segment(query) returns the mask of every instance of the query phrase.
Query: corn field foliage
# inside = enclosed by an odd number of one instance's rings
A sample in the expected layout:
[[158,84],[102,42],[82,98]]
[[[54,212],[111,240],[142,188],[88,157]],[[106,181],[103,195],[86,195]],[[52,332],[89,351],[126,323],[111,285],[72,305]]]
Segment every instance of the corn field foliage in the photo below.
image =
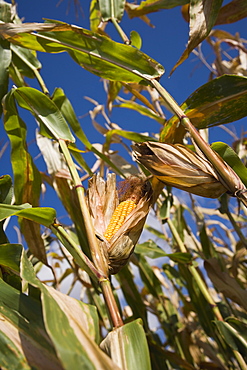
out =
[[[47,20],[43,23],[23,23],[18,16],[14,2],[0,1],[0,87],[2,120],[11,148],[12,173],[3,173],[0,180],[0,366],[2,370],[53,369],[141,369],[219,369],[247,369],[247,296],[246,247],[247,195],[246,142],[245,133],[232,143],[232,147],[219,140],[207,144],[207,133],[214,126],[232,123],[247,116],[247,40],[224,31],[224,24],[235,22],[247,16],[246,0],[233,0],[224,5],[221,0],[187,0],[127,2],[123,0],[92,0],[89,13],[91,29],[85,29],[56,20]],[[193,52],[209,67],[209,79],[179,106],[162,85],[163,65],[141,51],[141,35],[134,31],[129,38],[121,27],[122,15],[127,12],[134,29],[137,17],[150,25],[149,15],[154,12],[168,12],[171,7],[179,7],[190,28],[187,46],[172,72]],[[106,87],[106,108],[95,102],[91,111],[92,129],[101,135],[101,145],[92,143],[87,137],[61,85],[50,94],[40,74],[39,52],[48,53],[65,52],[88,73],[96,74]],[[127,131],[111,121],[111,111],[120,108],[140,113],[140,121],[144,115],[160,125],[160,131],[144,134],[137,131]],[[48,170],[41,172],[28,150],[26,138],[30,131],[35,133],[37,146]],[[52,188],[57,199],[65,208],[69,221],[64,224],[47,200],[43,188]],[[12,216],[17,216],[24,245],[11,243],[8,222]],[[202,53],[201,44],[210,43],[216,60],[209,65]],[[110,21],[122,37],[122,43],[115,42],[107,32]],[[71,292],[75,286],[80,287],[80,296],[72,299]],[[61,293],[61,284],[70,280],[67,294]],[[32,117],[33,125],[26,126],[23,115]],[[95,158],[93,166],[86,161],[90,151]],[[33,87],[25,82],[27,77],[34,82]],[[230,56],[229,46],[234,49],[235,57]],[[46,207],[39,207],[41,196]],[[102,125],[97,121],[103,117],[106,123]]]

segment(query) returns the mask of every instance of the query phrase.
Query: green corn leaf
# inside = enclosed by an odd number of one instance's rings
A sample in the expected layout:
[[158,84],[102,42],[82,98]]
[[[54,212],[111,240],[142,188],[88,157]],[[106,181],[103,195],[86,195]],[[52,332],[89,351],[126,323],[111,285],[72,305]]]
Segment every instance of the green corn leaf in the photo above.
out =
[[121,103],[114,105],[114,107],[125,108],[131,109],[136,111],[141,114],[146,116],[152,119],[154,119],[161,124],[165,123],[164,122],[164,118],[154,112],[151,109],[144,106],[133,101],[125,101]]
[[56,105],[59,109],[68,123],[75,134],[83,143],[86,147],[90,146],[91,145],[81,127],[71,103],[61,88],[56,88],[52,96],[52,100]]
[[[9,42],[0,38],[0,62],[1,60],[0,67],[0,102],[8,90],[8,84],[9,78],[8,69],[10,65],[11,61],[11,53],[10,46]],[[7,2],[1,1],[0,6],[0,21],[5,22],[11,22],[13,6]],[[0,103],[0,117],[2,113],[2,106]]]
[[157,246],[157,245],[154,241],[150,240],[148,240],[148,241],[141,244],[137,244],[135,248],[135,253],[140,254],[141,254],[150,258],[153,258],[166,257],[167,255],[161,248]]
[[109,320],[109,318],[106,306],[103,299],[102,298],[95,289],[91,289],[89,290],[88,291],[89,303],[94,304],[95,307],[97,307],[97,311],[100,318],[104,324],[105,325],[106,329],[110,330],[111,326]]
[[[195,127],[199,129],[225,124],[236,121],[247,116],[247,78],[245,77],[230,75],[223,75],[203,85],[193,92],[189,98],[183,103],[181,107],[185,113],[189,118]],[[173,142],[174,138],[179,135],[185,135],[185,132],[179,124],[178,118],[173,116],[166,124],[161,134],[161,141],[164,142]]]
[[134,369],[139,370],[147,370],[151,369],[150,357],[145,333],[143,329],[142,323],[143,322],[139,319],[116,329],[108,334],[108,335],[101,344],[101,348],[110,356],[111,356],[115,364],[119,366],[120,368],[128,370]]
[[19,244],[2,244],[0,247],[0,265],[9,268],[14,271],[19,272],[20,272],[20,263],[23,247]]
[[[77,118],[71,103],[64,93],[64,91],[60,88],[56,88],[52,96],[52,101],[54,102],[61,112],[72,130],[73,130],[77,137],[78,136],[82,136],[83,140],[88,144],[89,143],[84,132],[83,131],[79,122]],[[80,165],[91,175],[92,175],[91,169],[83,158],[79,153],[73,153],[74,156]]]
[[[0,68],[0,101],[1,103],[3,97],[4,97],[8,90],[9,76],[9,72],[8,72],[11,61],[11,54],[10,45],[8,41],[0,39],[0,61],[1,59]],[[2,104],[0,104],[0,117],[2,113]]]
[[154,236],[159,238],[162,239],[166,239],[164,235],[165,234],[155,228],[153,228],[153,227],[149,225],[146,225],[144,226],[146,230],[153,234]]
[[111,139],[114,134],[115,134],[135,142],[141,142],[149,140],[150,141],[156,141],[151,137],[134,132],[114,129],[107,132],[106,137],[106,144],[109,145],[110,145]]
[[124,11],[125,0],[100,0],[98,1],[99,5],[99,8],[101,13],[102,19],[105,22],[113,19],[119,21],[121,20],[123,15]]
[[57,291],[42,284],[36,277],[34,271],[30,262],[23,252],[21,266],[21,277],[33,286],[39,289],[41,293],[42,312],[45,328],[50,338],[64,369],[78,369],[82,368],[95,370],[102,369],[115,369],[115,366],[109,357],[104,354],[99,348],[90,335],[96,336],[91,326],[96,324],[94,321],[96,312],[95,308],[90,311],[85,307],[84,314],[81,309],[82,303],[72,298],[62,294]]
[[56,216],[56,212],[53,208],[43,207],[32,208],[30,204],[16,205],[12,205],[0,204],[0,220],[2,220],[13,215],[25,218],[33,221],[48,227],[53,223]]
[[2,220],[6,218],[11,216],[17,212],[21,211],[22,210],[27,209],[32,207],[30,204],[26,203],[27,204],[17,205],[11,205],[1,204],[0,213],[0,219]]
[[247,78],[245,77],[230,75],[224,75],[202,86],[191,95],[182,106],[183,110],[185,107],[185,112],[192,121],[195,126],[200,129],[227,123],[233,122],[247,116]]
[[[5,175],[0,177],[0,203],[8,204],[12,204],[11,203],[13,196],[13,191],[12,180],[10,176],[9,175]],[[8,239],[4,231],[4,221],[0,221],[0,244],[8,243]]]
[[34,78],[35,76],[34,71],[41,69],[42,65],[41,64],[35,55],[36,53],[28,49],[20,47],[16,45],[12,44],[11,46],[12,56],[12,60],[14,64],[18,69],[20,73],[30,78]]
[[[7,355],[10,355],[8,365],[6,368],[14,370],[18,368],[22,369],[22,367],[14,367],[15,362],[21,361],[20,350],[26,361],[27,361],[37,368],[43,368],[51,369],[53,368],[57,370],[61,369],[61,365],[56,357],[56,354],[45,329],[42,317],[42,308],[39,301],[19,291],[0,279],[0,288],[1,292],[0,299],[0,312],[1,316],[5,320],[1,320],[0,327],[1,332],[4,333],[4,338],[1,338],[1,355],[5,362]],[[18,351],[15,359],[11,353],[13,349],[7,352],[2,351],[5,342],[6,344],[6,336],[12,339],[14,346],[18,348]],[[2,367],[4,362],[0,362]],[[13,348],[13,344],[11,344],[11,348]]]
[[139,33],[133,30],[132,32],[131,30],[130,37],[131,45],[135,47],[140,50],[142,46],[142,39]]
[[237,319],[233,317],[226,318],[226,322],[220,321],[215,321],[215,323],[217,327],[221,334],[221,335],[224,340],[233,350],[238,351],[244,356],[246,357],[247,349],[247,340],[246,333],[247,327],[246,323],[241,320]]
[[57,107],[49,98],[48,96],[41,92],[33,88],[27,87],[21,87],[13,90],[13,94],[16,99],[18,103],[21,107],[30,111],[34,116],[40,125],[40,130],[43,135],[57,140],[59,139],[63,139],[70,142],[74,142],[75,140],[70,131],[66,121]]
[[[6,96],[3,103],[4,111],[4,127],[11,143],[11,159],[14,175],[14,184],[15,198],[17,203],[21,203],[28,202],[34,205],[38,205],[41,183],[41,177],[39,172],[33,162],[32,158],[28,152],[27,149],[26,139],[27,129],[25,124],[18,114],[14,99],[14,96],[11,90]],[[17,183],[18,180],[18,187]]]
[[[139,82],[161,77],[164,72],[164,68],[154,60],[134,47],[117,43],[109,39],[109,38],[79,27],[72,26],[62,22],[54,21],[56,23],[16,25],[11,24],[0,25],[0,34],[9,41],[20,46],[28,48],[33,50],[51,53],[58,53],[66,50],[74,60],[85,69],[105,79],[122,81],[127,82]],[[38,31],[44,29],[50,30],[48,32],[34,33],[32,31]]]
[[89,16],[90,22],[90,30],[94,32],[97,32],[98,27],[101,21],[101,13],[99,9],[99,4],[98,0],[91,0],[90,5],[90,18]]
[[247,185],[247,169],[234,150],[229,146],[225,143],[221,142],[215,142],[211,144],[211,148],[217,152],[224,160],[224,161],[230,165],[240,178],[245,185],[246,187]]
[[[26,137],[27,135],[27,129],[25,124],[19,116],[12,91],[10,91],[6,96],[3,103],[4,111],[4,127],[11,143],[11,160],[14,177],[14,188],[15,200],[17,204],[28,203],[34,206],[38,206],[41,188],[41,176],[33,161],[33,160],[27,149]],[[30,221],[25,219],[19,219],[21,229],[30,250],[35,256],[45,263],[47,263],[44,243],[40,235],[40,227],[38,224],[34,224]]]
[[154,271],[143,255],[142,254],[139,258],[138,264],[138,268],[140,272],[140,275],[145,286],[148,292],[157,299],[163,294],[161,284],[159,280],[155,274]]
[[210,336],[215,336],[214,323],[213,325],[214,316],[211,308],[195,281],[192,275],[185,264],[178,264],[179,269],[178,273],[179,277],[183,283],[183,286],[187,289],[193,308],[197,313],[198,319],[206,334]]
[[4,176],[0,176],[0,203],[10,204],[12,200],[13,196],[13,189],[12,180],[10,176],[8,175],[2,175]]
[[14,341],[10,339],[10,329],[6,335],[4,331],[0,330],[0,344],[1,348],[0,357],[0,361],[2,368],[3,369],[7,369],[12,370],[16,369],[25,370],[31,370],[31,368],[28,363],[28,360],[24,357],[22,353],[14,342]]
[[247,323],[245,320],[239,319],[235,317],[227,317],[225,321],[234,328],[243,339],[243,344],[244,342],[246,346],[247,344]]
[[124,295],[125,299],[131,308],[133,313],[133,317],[134,319],[141,318],[144,324],[145,329],[146,328],[148,327],[147,318],[147,311],[141,295],[134,281],[134,277],[129,267],[130,266],[126,266],[115,275],[117,279],[121,286],[122,291]]
[[151,240],[148,241],[141,244],[138,244],[135,248],[135,253],[139,254],[144,255],[152,259],[162,257],[168,257],[175,262],[183,263],[187,263],[191,262],[192,256],[188,253],[176,252],[178,253],[166,253],[159,247],[158,247],[156,243]]

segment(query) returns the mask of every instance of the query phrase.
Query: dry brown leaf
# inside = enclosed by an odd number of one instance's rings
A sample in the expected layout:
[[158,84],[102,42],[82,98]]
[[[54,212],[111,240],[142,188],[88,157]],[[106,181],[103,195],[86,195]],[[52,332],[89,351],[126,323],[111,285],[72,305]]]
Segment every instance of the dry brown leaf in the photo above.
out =
[[221,266],[216,258],[212,258],[205,261],[204,265],[210,279],[214,285],[217,290],[222,293],[227,297],[238,304],[246,310],[247,310],[247,294],[246,290],[242,289],[235,279],[228,274],[228,272],[221,270]]
[[52,23],[37,23],[33,22],[35,23],[0,23],[0,35],[3,35],[4,38],[8,38],[13,36],[19,33],[23,33],[37,31],[50,31],[57,27],[57,25]]
[[189,39],[187,47],[183,53],[179,60],[172,69],[171,75],[177,67],[187,59],[192,50],[196,48],[208,35],[210,31],[214,25],[221,5],[219,1],[211,0],[201,0],[193,2],[193,6],[190,6],[189,10],[190,14],[190,26]]
[[142,164],[155,176],[161,181],[168,185],[174,186],[178,188],[200,196],[214,198],[218,197],[227,190],[221,183],[217,174],[210,162],[203,157],[180,144],[174,144],[176,145],[154,142],[147,142],[133,145],[134,152],[133,154],[136,161]]

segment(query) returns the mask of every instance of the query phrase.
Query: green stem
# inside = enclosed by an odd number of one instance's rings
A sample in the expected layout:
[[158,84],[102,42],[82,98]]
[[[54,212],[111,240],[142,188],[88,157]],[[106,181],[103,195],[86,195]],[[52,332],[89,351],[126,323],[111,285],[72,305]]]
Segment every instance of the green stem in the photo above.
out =
[[[72,178],[76,189],[83,219],[88,240],[94,264],[83,254],[83,262],[94,274],[97,278],[101,286],[103,294],[110,316],[112,322],[114,327],[118,327],[124,325],[122,320],[112,291],[110,282],[108,276],[108,266],[107,262],[99,245],[96,238],[94,229],[91,221],[91,217],[87,206],[83,188],[78,174],[71,156],[65,141],[59,138],[60,147],[63,153],[67,163]],[[79,249],[77,246],[76,252],[79,253]],[[81,252],[80,255],[81,258]]]
[[46,86],[44,81],[41,76],[38,70],[37,69],[33,69],[33,71],[38,82],[43,92],[43,93],[48,94],[49,94],[49,91]]
[[103,252],[100,248],[99,244],[96,238],[95,232],[91,221],[91,217],[87,206],[83,188],[77,171],[67,146],[64,140],[59,139],[60,146],[65,158],[73,180],[76,189],[79,202],[85,226],[87,237],[89,243],[93,261],[96,267],[106,279],[108,276],[108,267],[106,259],[104,257]]
[[148,81],[151,83],[152,87],[153,86],[163,99],[165,103],[167,109],[177,116],[180,120],[184,115],[184,112],[173,98],[163,87],[157,80],[153,79]]
[[114,327],[118,327],[123,326],[123,322],[114,296],[112,291],[111,286],[109,279],[104,277],[95,267],[88,257],[83,253],[77,244],[72,240],[68,234],[61,225],[53,224],[51,227],[51,229],[65,247],[74,258],[76,262],[82,269],[86,271],[93,280],[100,283],[102,291],[109,313],[113,326]]
[[[11,62],[9,71],[10,75],[17,86],[17,87],[21,87],[25,86],[25,82],[18,68],[17,68],[13,62]],[[12,75],[13,72],[13,77]]]
[[[223,321],[222,315],[221,314],[216,304],[208,291],[206,284],[204,282],[196,269],[193,265],[188,265],[188,268],[195,280],[201,292],[212,308],[212,310],[217,320],[222,321]],[[187,250],[178,233],[171,219],[168,219],[167,222],[170,229],[175,240],[178,245],[181,252],[183,253],[187,253]]]
[[130,40],[129,39],[118,23],[115,18],[112,18],[111,21],[115,27],[118,32],[124,43],[128,45],[130,44]]
[[114,296],[113,293],[109,279],[101,279],[100,282],[101,287],[104,298],[105,301],[108,308],[109,314],[111,318],[114,329],[115,328],[119,327],[124,325]]
[[33,72],[39,84],[42,89],[43,93],[48,94],[49,94],[49,91],[46,86],[44,81],[41,76],[37,68],[35,68],[33,64],[29,62],[29,60],[27,58],[23,59],[23,57],[21,53],[19,53],[19,49],[15,47],[14,52]]
[[95,267],[94,265],[88,257],[84,254],[80,248],[68,234],[61,225],[58,224],[54,224],[50,227],[53,232],[69,252],[73,257],[78,265],[79,266],[88,273],[89,276],[96,282],[100,279],[104,277]]

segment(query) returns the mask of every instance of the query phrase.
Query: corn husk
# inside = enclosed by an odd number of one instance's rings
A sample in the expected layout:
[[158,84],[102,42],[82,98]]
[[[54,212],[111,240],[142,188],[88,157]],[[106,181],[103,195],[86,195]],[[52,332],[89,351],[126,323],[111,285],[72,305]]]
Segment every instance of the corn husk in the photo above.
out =
[[152,204],[152,189],[150,183],[147,181],[143,181],[143,195],[139,200],[136,206],[126,218],[123,224],[115,234],[110,241],[107,241],[104,236],[105,231],[115,210],[119,203],[118,194],[116,188],[116,179],[115,174],[109,174],[106,181],[96,174],[89,182],[88,197],[88,203],[93,225],[101,247],[108,262],[109,270],[109,274],[116,274],[128,261],[140,236],[146,220],[147,216]]
[[132,145],[134,150],[133,155],[135,160],[143,165],[149,170],[151,174],[155,176],[164,183],[200,196],[212,198],[216,198],[229,190],[226,187],[222,182],[218,174],[210,162],[204,157],[202,153],[195,153],[185,146],[178,144],[169,144],[154,142],[144,142],[144,143]]

